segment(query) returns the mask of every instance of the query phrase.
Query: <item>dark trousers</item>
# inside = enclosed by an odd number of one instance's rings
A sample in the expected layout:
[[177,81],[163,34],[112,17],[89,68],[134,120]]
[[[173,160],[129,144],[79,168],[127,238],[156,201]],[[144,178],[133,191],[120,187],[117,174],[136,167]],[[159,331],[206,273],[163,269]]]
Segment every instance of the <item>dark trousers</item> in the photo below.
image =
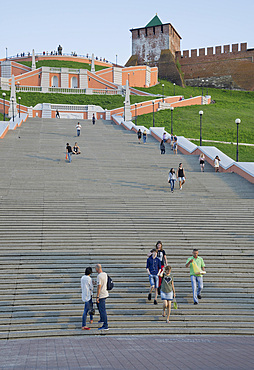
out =
[[165,149],[161,149],[161,154],[165,154]]
[[100,321],[104,322],[103,327],[108,328],[107,315],[106,311],[106,307],[105,302],[106,304],[106,298],[103,298],[99,299],[98,307],[100,315]]
[[[82,318],[82,327],[85,327],[86,325],[87,314],[92,308],[93,310],[93,302],[91,297],[90,301],[86,302],[85,303],[84,312]],[[90,316],[90,321],[94,320],[93,319],[93,317],[91,314]]]

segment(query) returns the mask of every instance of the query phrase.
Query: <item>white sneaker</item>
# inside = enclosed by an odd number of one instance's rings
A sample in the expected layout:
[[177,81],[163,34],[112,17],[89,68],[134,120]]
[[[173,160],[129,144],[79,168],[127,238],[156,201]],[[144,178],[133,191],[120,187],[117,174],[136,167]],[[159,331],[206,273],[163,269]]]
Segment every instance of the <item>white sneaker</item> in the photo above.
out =
[[181,185],[180,190],[182,190],[182,186]]

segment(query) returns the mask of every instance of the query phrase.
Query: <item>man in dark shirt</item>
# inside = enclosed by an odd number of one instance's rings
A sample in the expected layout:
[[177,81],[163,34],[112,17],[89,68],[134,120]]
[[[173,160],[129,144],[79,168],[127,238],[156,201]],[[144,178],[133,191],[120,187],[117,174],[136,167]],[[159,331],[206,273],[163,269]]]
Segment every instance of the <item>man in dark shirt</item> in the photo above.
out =
[[66,145],[66,152],[69,162],[70,164],[71,162],[71,154],[73,154],[73,152],[72,148],[68,142]]
[[146,264],[147,271],[149,275],[149,279],[151,287],[150,291],[148,295],[148,300],[151,300],[151,295],[154,288],[155,288],[155,297],[154,302],[155,306],[157,304],[158,286],[159,280],[159,276],[158,276],[161,270],[161,261],[157,257],[157,253],[156,249],[154,249],[152,250],[152,254],[147,260],[147,266]]

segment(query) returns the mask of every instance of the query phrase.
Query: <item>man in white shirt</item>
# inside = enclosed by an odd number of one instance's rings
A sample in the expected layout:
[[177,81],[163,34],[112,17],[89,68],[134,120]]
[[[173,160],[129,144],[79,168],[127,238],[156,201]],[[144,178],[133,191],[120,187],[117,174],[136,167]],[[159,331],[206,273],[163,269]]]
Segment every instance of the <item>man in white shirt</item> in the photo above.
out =
[[81,131],[81,127],[82,127],[78,121],[78,124],[76,126],[77,132],[77,136],[80,136]]
[[97,280],[97,295],[96,300],[98,307],[100,315],[100,320],[99,322],[103,323],[102,327],[99,328],[99,330],[109,330],[108,327],[107,316],[105,302],[106,304],[106,300],[109,295],[108,291],[107,290],[107,283],[108,277],[106,273],[102,271],[102,268],[100,264],[96,264],[96,272],[98,273]]
[[[87,314],[89,311],[93,309],[92,295],[93,293],[93,284],[92,280],[90,276],[92,273],[92,269],[93,268],[89,267],[85,269],[85,274],[81,279],[82,296],[82,300],[85,304],[84,311],[82,318],[82,330],[90,330],[90,328],[86,326],[86,322]],[[93,315],[90,314],[90,324],[94,323],[93,322]]]

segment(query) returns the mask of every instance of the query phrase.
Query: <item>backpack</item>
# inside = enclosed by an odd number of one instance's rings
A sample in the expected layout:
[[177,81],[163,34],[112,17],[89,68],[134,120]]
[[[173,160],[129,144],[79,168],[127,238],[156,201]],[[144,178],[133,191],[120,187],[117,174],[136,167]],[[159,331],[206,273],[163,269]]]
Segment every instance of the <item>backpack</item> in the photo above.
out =
[[111,279],[109,275],[107,277],[107,291],[111,291],[114,287],[114,284],[112,279]]

